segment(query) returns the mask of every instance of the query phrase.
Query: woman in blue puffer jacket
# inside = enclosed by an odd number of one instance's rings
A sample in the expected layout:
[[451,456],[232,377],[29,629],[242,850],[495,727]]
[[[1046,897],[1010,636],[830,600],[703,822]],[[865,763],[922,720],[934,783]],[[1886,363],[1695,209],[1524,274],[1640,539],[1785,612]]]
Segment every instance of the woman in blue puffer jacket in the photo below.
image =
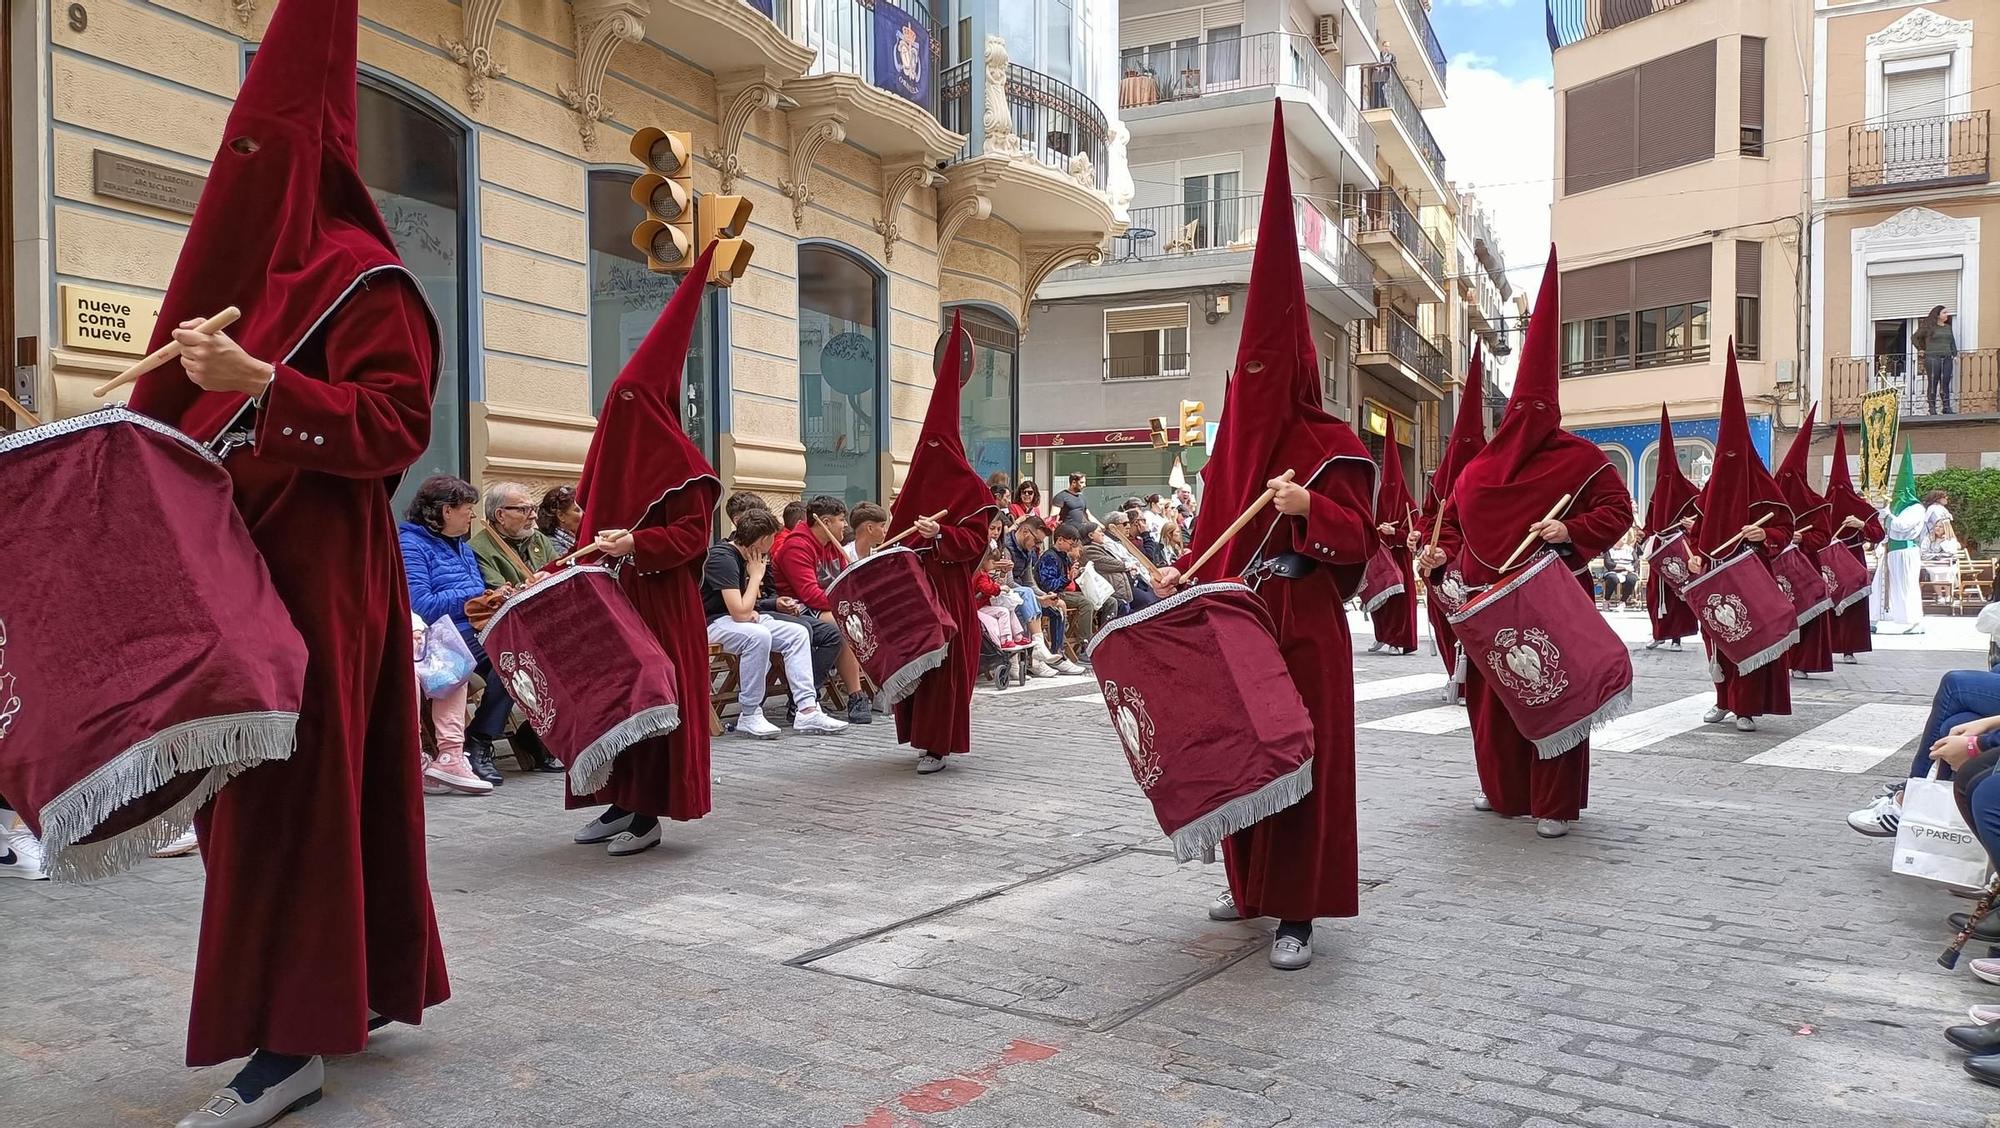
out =
[[412,609],[428,623],[449,615],[478,663],[476,671],[485,682],[484,694],[465,735],[466,757],[474,774],[496,786],[504,779],[493,762],[492,751],[512,710],[512,700],[495,674],[464,611],[466,602],[486,593],[486,585],[468,541],[478,494],[468,482],[449,475],[435,475],[423,482],[408,507],[398,532]]

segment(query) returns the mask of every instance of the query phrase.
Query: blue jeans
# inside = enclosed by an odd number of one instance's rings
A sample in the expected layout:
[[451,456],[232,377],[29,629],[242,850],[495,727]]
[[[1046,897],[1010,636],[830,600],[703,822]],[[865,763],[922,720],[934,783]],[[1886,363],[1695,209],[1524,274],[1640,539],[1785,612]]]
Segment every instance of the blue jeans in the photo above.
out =
[[1994,771],[1995,752],[1989,751],[1967,763],[1964,776],[1955,786],[1955,798],[1968,826],[1972,829],[1991,858],[2000,864],[2000,783]]
[[[1932,765],[1929,755],[1931,746],[1956,725],[2000,714],[2000,673],[1988,671],[1961,670],[1945,673],[1935,693],[1931,711],[1911,765],[1910,777],[1926,776]],[[1941,762],[1938,766],[1940,780],[1951,780],[1952,770]]]

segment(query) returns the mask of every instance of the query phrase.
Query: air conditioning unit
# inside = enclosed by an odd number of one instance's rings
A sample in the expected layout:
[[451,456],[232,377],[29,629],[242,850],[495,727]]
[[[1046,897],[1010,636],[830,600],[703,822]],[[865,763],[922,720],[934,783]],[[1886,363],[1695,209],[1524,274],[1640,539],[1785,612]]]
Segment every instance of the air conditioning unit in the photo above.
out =
[[1337,15],[1319,15],[1316,19],[1313,39],[1315,48],[1323,55],[1337,54],[1340,50],[1341,30],[1341,18]]

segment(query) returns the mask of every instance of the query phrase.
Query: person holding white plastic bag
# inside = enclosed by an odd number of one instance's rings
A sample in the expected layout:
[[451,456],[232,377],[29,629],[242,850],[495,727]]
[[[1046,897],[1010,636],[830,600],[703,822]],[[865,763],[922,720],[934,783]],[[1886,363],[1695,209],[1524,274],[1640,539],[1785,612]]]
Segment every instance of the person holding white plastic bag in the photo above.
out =
[[434,758],[427,758],[423,768],[426,792],[432,794],[455,793],[486,796],[494,786],[473,773],[464,749],[470,677],[470,670],[451,687],[440,690],[426,683],[426,636],[429,630],[421,617],[412,612],[413,648],[420,690],[425,696],[434,731],[438,755]]
[[[1947,736],[2000,714],[2000,600],[1988,604],[1976,621],[1976,629],[1989,636],[1988,670],[1953,670],[1943,675],[1933,697],[1932,707],[1908,774],[1911,779],[1927,777],[1933,762],[1932,750]],[[1871,837],[1894,838],[1900,822],[1904,783],[1891,784],[1867,806],[1846,816],[1851,829]],[[1948,781],[1953,778],[1953,765],[1947,760],[1939,765],[1939,780]]]

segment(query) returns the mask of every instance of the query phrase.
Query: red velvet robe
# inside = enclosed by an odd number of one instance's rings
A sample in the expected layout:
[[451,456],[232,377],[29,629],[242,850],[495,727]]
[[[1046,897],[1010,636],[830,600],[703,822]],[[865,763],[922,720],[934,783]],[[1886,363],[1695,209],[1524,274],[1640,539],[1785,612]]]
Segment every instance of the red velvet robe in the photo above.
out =
[[[1873,652],[1867,598],[1857,600],[1846,612],[1824,616],[1829,620],[1829,648],[1834,654],[1851,655]],[[1828,551],[1846,551],[1851,553],[1866,566],[1866,549],[1858,537],[1854,539],[1837,539]]]
[[[1833,668],[1831,641],[1832,615],[1830,611],[1817,616],[1800,629],[1800,642],[1786,655],[1790,669],[1810,673],[1830,673]],[[1798,544],[1817,569],[1820,562],[1820,553],[1828,546],[1829,540],[1825,531],[1816,523],[1795,530]]]
[[682,725],[671,734],[643,741],[618,756],[606,787],[591,796],[577,796],[566,789],[565,806],[574,809],[612,804],[629,811],[681,821],[700,819],[711,810],[709,705],[710,693],[708,643],[700,587],[703,565],[712,541],[712,516],[719,490],[713,481],[703,479],[667,495],[633,531],[634,549],[630,562],[619,572],[619,585],[672,660]]
[[914,692],[895,707],[898,740],[939,757],[970,751],[970,711],[978,670],[980,627],[972,590],[972,576],[989,546],[987,522],[981,516],[976,529],[962,525],[943,525],[938,539],[927,544],[912,536],[940,603],[958,628],[945,663],[922,678]]
[[[1432,628],[1434,644],[1446,673],[1449,677],[1456,672],[1456,637],[1447,619],[1451,612],[1439,600],[1435,583],[1453,565],[1449,559],[1446,564],[1431,573],[1425,584],[1424,612]],[[1419,549],[1432,541],[1434,528],[1439,518],[1437,497],[1433,495],[1427,506],[1428,512],[1419,516],[1416,522],[1420,537]]]
[[[1723,681],[1716,686],[1716,705],[1738,716],[1791,715],[1789,658],[1773,661],[1747,675],[1740,673],[1728,659],[1716,654],[1715,659],[1722,669]],[[1781,515],[1763,525],[1768,538],[1758,546],[1758,561],[1768,568],[1770,560],[1790,542],[1789,515]]]
[[1270,916],[1285,920],[1356,916],[1359,905],[1352,644],[1333,563],[1357,572],[1378,544],[1371,501],[1353,475],[1326,473],[1311,485],[1311,508],[1305,518],[1281,517],[1269,543],[1280,552],[1289,533],[1290,549],[1312,558],[1320,567],[1297,580],[1266,579],[1257,590],[1277,627],[1280,650],[1315,726],[1313,789],[1302,801],[1225,839],[1222,850],[1230,887],[1245,917]]
[[310,654],[296,751],[289,760],[259,766],[234,779],[196,819],[207,876],[187,1050],[187,1064],[206,1067],[264,1049],[294,1055],[345,1055],[364,1049],[369,1009],[410,1025],[450,995],[427,877],[418,733],[418,694],[412,670],[407,589],[390,502],[392,479],[421,456],[430,433],[433,351],[430,323],[410,282],[391,275],[360,289],[276,376],[261,411],[255,446],[236,450],[226,461],[239,508]]
[[1682,598],[1666,585],[1659,569],[1648,567],[1645,588],[1645,599],[1652,630],[1652,638],[1657,641],[1678,641],[1699,632],[1699,620],[1693,609]]
[[1374,637],[1383,645],[1409,651],[1417,647],[1417,598],[1412,555],[1407,546],[1407,537],[1414,524],[1408,513],[1380,523],[1395,525],[1395,532],[1380,537],[1398,566],[1403,580],[1404,593],[1387,600],[1371,615]]
[[[1496,814],[1574,821],[1586,806],[1590,749],[1587,741],[1554,758],[1540,758],[1532,741],[1521,734],[1500,699],[1474,664],[1468,662],[1464,693],[1474,736],[1475,758],[1482,790]],[[1615,472],[1600,472],[1583,488],[1581,497],[1572,502],[1563,520],[1570,536],[1570,566],[1583,569],[1577,581],[1589,589],[1588,562],[1600,556],[1634,526],[1632,501],[1625,484]],[[1467,585],[1478,588],[1497,582],[1501,576],[1470,553],[1458,553],[1463,536],[1457,506],[1445,516],[1446,524],[1440,543],[1448,555],[1458,557]]]

